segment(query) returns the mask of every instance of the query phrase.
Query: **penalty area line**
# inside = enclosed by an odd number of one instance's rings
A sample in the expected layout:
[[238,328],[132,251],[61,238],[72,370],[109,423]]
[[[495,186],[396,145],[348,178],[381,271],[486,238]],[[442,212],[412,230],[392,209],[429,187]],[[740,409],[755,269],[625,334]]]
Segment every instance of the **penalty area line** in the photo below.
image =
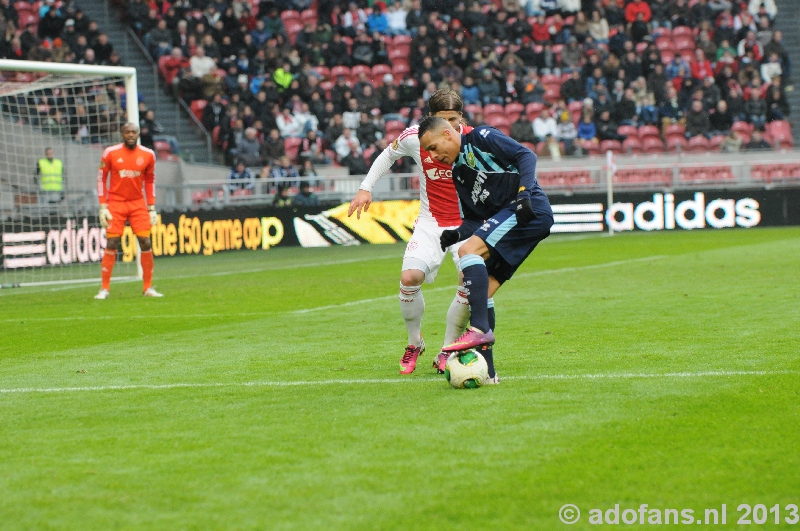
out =
[[[160,384],[142,384],[38,388],[0,388],[0,394],[62,393],[143,390],[162,390],[204,388],[290,387],[307,386],[397,384],[441,382],[443,377],[426,377],[420,378],[353,379],[282,381],[220,382],[184,382]],[[501,377],[501,381],[506,380],[590,380],[667,379],[725,377],[800,375],[800,370],[720,370],[712,371],[657,373],[609,373],[579,374],[548,374]]]

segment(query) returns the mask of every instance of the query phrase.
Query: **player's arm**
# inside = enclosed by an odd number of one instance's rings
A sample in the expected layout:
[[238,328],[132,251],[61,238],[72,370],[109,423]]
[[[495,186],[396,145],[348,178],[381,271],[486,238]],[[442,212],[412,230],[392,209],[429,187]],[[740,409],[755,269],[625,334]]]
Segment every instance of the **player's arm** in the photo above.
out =
[[355,212],[359,220],[362,209],[366,213],[372,201],[371,191],[377,181],[390,170],[393,164],[404,156],[411,156],[414,152],[413,148],[416,143],[416,153],[419,154],[419,141],[417,135],[412,133],[406,134],[406,129],[400,136],[382,151],[370,168],[359,188],[348,209],[348,218]]
[[[461,225],[455,229],[450,229],[444,230],[440,236],[440,246],[444,252],[450,246],[467,239],[480,227],[484,220],[467,205],[461,202],[459,196],[459,208],[461,213],[462,221]],[[453,170],[453,178],[457,179],[459,168],[457,165]]]
[[155,206],[155,177],[154,173],[155,159],[155,155],[151,154],[151,161],[145,168],[143,175],[143,186],[149,213],[150,221],[151,225],[156,225],[158,222],[158,217]]
[[518,168],[520,181],[516,199],[516,215],[519,225],[525,225],[538,217],[531,205],[531,192],[536,184],[535,178],[537,157],[532,151],[499,131],[493,130],[487,135],[478,134],[476,142],[480,148],[492,153],[503,163]]
[[100,205],[98,216],[100,227],[107,228],[109,223],[113,218],[107,207],[108,181],[108,178],[111,171],[110,163],[107,159],[106,153],[104,153],[101,159],[98,171],[97,184],[97,192]]

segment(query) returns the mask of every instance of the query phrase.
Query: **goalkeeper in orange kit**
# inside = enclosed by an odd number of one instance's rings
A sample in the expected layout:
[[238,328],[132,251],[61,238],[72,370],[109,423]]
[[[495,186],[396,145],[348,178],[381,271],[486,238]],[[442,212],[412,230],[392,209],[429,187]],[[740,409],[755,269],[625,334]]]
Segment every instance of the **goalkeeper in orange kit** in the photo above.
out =
[[106,229],[107,246],[103,256],[101,273],[102,285],[95,299],[105,299],[109,297],[110,280],[126,221],[130,223],[132,229],[138,240],[141,251],[141,263],[143,271],[143,295],[150,297],[163,297],[151,285],[153,269],[153,257],[151,248],[150,227],[158,222],[155,206],[155,152],[138,144],[139,136],[139,127],[132,123],[126,123],[121,130],[123,142],[109,147],[103,152],[98,173],[97,188],[100,205],[99,220],[102,227]]

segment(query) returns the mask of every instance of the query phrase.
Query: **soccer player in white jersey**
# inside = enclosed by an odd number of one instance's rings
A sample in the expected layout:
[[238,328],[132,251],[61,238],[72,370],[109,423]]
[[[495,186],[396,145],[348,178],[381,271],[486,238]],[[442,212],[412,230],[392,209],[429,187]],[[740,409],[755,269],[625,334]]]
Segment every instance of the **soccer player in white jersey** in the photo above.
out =
[[[359,218],[362,210],[366,212],[372,201],[371,190],[378,179],[388,172],[394,162],[404,156],[411,156],[422,170],[423,176],[420,180],[420,212],[404,255],[400,283],[400,308],[408,331],[408,344],[400,361],[400,374],[411,374],[415,369],[418,357],[425,351],[425,345],[421,335],[421,324],[425,306],[421,288],[424,281],[432,284],[445,257],[449,252],[458,268],[458,243],[443,251],[440,245],[440,236],[442,231],[462,225],[458,199],[452,179],[451,165],[438,162],[421,148],[417,134],[418,126],[413,126],[404,130],[395,141],[380,154],[364,179],[348,210],[348,217],[355,212]],[[450,89],[440,89],[433,93],[428,103],[431,115],[443,118],[464,134],[473,129],[463,123],[463,103],[458,93]],[[460,285],[447,313],[444,346],[454,342],[462,333],[469,319],[470,310],[464,288]],[[442,373],[448,355],[440,351],[432,365]]]

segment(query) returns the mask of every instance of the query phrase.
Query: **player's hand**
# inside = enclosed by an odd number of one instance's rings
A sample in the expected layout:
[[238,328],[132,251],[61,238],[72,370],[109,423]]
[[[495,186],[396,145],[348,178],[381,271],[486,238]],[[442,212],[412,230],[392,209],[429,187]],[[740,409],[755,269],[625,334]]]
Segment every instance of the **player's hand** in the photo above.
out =
[[111,220],[112,222],[113,217],[108,209],[107,204],[101,204],[98,216],[100,224],[102,228],[107,228]]
[[458,230],[453,229],[449,229],[443,231],[440,237],[440,244],[442,251],[446,251],[447,248],[459,242],[460,240],[460,236]]
[[521,226],[525,226],[531,221],[537,218],[537,216],[533,209],[529,198],[525,197],[525,198],[518,199],[515,213],[516,215],[517,224]]
[[362,211],[366,212],[368,209],[372,201],[372,196],[370,191],[360,189],[351,202],[347,214],[349,218],[355,211],[358,219],[360,219],[360,215]]
[[150,222],[151,226],[154,226],[158,224],[158,215],[157,213],[154,205],[150,205],[149,208],[149,214]]

